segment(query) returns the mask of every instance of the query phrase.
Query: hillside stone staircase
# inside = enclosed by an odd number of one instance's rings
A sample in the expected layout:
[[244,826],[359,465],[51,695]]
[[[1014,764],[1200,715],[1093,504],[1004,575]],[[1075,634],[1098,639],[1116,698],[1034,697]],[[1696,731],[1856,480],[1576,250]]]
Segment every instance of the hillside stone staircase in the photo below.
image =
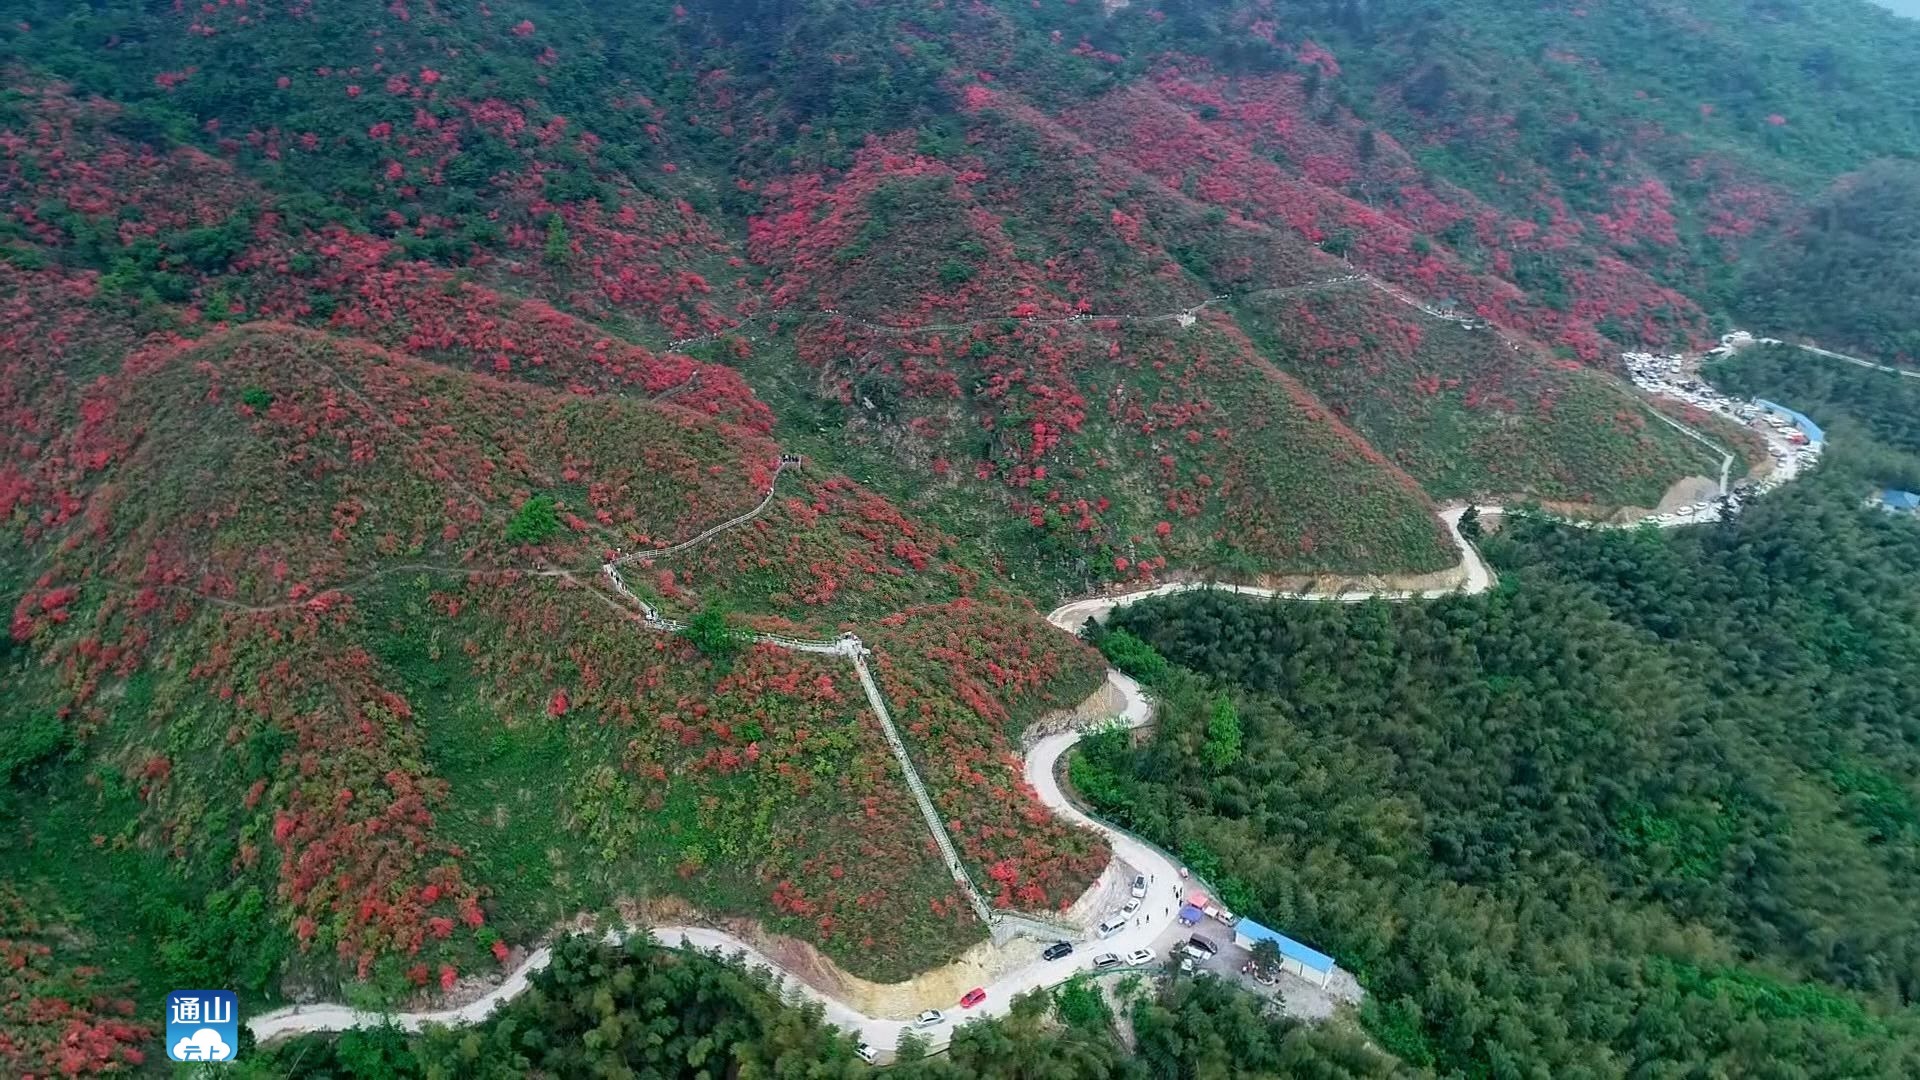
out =
[[[848,632],[833,640],[801,639],[766,633],[751,634],[752,641],[794,651],[848,658],[855,668],[869,704],[948,871],[967,898],[974,913],[989,929],[996,943],[1021,934],[1049,939],[1080,933],[1077,927],[1031,914],[996,911],[970,875],[917,770],[866,661],[868,650],[858,637]],[[800,459],[783,454],[764,500],[756,507],[679,544],[656,550],[636,552],[607,561],[600,569],[616,593],[640,609],[643,625],[654,632],[677,633],[688,629],[685,623],[664,617],[658,609],[632,591],[624,581],[619,568],[633,561],[658,559],[692,548],[724,531],[754,519],[772,504],[779,474]]]
[[957,850],[912,761],[865,659],[864,648],[851,657],[873,712],[879,720],[885,738],[901,768],[908,788],[915,800],[955,883],[965,892],[976,915],[985,924],[992,928],[999,919],[990,906],[960,859]]
[[865,658],[866,650],[862,645],[850,655],[875,716],[879,719],[883,733],[902,770],[903,775],[954,881],[965,892],[976,915],[987,926],[997,944],[1009,938],[1024,935],[1046,940],[1080,936],[1082,929],[1069,923],[1034,914],[997,910],[992,907],[967,870],[945,825],[931,799],[902,739]]

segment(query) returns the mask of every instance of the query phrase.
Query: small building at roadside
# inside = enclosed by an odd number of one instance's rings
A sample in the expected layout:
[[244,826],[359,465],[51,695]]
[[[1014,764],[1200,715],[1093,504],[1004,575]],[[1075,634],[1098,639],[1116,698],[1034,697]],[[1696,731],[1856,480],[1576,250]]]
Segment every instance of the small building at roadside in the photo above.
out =
[[1825,444],[1824,430],[1810,418],[1799,412],[1774,402],[1756,398],[1754,403],[1794,424],[1798,429],[1799,435],[1790,440],[1801,445],[1812,444],[1817,446]]
[[1282,970],[1324,989],[1332,978],[1336,965],[1331,957],[1243,916],[1236,923],[1234,929],[1236,945],[1249,950],[1262,941],[1273,941],[1280,952]]

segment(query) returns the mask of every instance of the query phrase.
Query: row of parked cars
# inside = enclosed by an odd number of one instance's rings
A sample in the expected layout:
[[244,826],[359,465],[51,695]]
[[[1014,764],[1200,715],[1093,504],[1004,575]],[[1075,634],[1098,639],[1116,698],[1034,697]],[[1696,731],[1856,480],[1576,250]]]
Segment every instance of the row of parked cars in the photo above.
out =
[[[1152,949],[1140,948],[1129,952],[1123,957],[1115,953],[1103,953],[1094,957],[1092,964],[1094,970],[1104,970],[1123,965],[1140,966],[1150,964],[1156,959],[1156,955]],[[1047,961],[1057,961],[1071,955],[1074,951],[1073,943],[1062,940],[1049,945],[1043,952],[1043,959]]]
[[1123,957],[1114,953],[1105,953],[1096,956],[1092,963],[1093,970],[1102,971],[1123,965],[1132,966],[1145,966],[1154,962],[1157,956],[1152,949],[1140,948],[1129,952]]
[[[1131,950],[1123,957],[1114,953],[1104,953],[1095,957],[1092,963],[1093,970],[1100,971],[1123,965],[1140,966],[1151,964],[1156,958],[1155,951],[1145,948]],[[1049,945],[1043,952],[1043,960],[1056,961],[1071,955],[1074,951],[1073,943],[1062,940]],[[942,1010],[930,1009],[920,1013],[915,1022],[915,1027],[923,1029],[935,1027],[947,1021]],[[963,994],[958,1005],[964,1009],[976,1008],[986,1000],[986,990],[977,986]]]
[[[946,1016],[941,1010],[929,1009],[919,1014],[915,1022],[915,1027],[924,1029],[938,1026],[946,1021]],[[976,987],[963,994],[959,1001],[960,1008],[971,1009],[986,1001],[986,991],[981,987]]]
[[[1124,966],[1146,966],[1155,962],[1157,954],[1150,948],[1137,948],[1123,955],[1111,952],[1095,955],[1090,967],[1097,972]],[[914,1027],[922,1030],[934,1028],[946,1022],[947,1018],[943,1011],[935,1009],[922,1011],[915,1020]],[[1062,940],[1049,945],[1042,953],[1044,961],[1058,961],[1071,955],[1075,952],[1073,943]],[[972,1009],[983,1003],[987,996],[984,988],[976,987],[963,994],[958,1005],[964,1009]],[[1205,946],[1209,957],[1218,949],[1197,934],[1183,948],[1191,951],[1197,946]],[[862,1042],[857,1047],[857,1052],[862,1059],[870,1063],[876,1062],[877,1054],[869,1044]]]
[[[946,1021],[946,1016],[941,1010],[929,1009],[919,1014],[915,1021],[915,1028],[925,1029],[935,1027]],[[972,1009],[983,1003],[988,995],[983,987],[976,987],[963,994],[959,1000],[959,1006],[964,1009]],[[1066,945],[1071,952],[1071,946],[1063,942],[1057,944]]]

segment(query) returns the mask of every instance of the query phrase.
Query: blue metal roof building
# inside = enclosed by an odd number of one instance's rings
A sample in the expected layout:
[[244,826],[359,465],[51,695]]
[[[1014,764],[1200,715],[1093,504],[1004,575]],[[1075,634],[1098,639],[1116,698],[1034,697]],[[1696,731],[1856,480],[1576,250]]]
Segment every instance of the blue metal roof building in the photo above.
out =
[[1883,508],[1891,512],[1920,513],[1920,494],[1894,489],[1888,489],[1881,492],[1880,499]]
[[1812,420],[1803,414],[1779,404],[1762,399],[1755,398],[1755,402],[1762,407],[1779,413],[1791,419],[1812,444],[1823,444],[1825,439],[1823,430]]
[[1237,944],[1249,949],[1261,941],[1273,941],[1282,956],[1282,968],[1324,988],[1331,977],[1336,965],[1331,957],[1245,917],[1236,922],[1234,929]]

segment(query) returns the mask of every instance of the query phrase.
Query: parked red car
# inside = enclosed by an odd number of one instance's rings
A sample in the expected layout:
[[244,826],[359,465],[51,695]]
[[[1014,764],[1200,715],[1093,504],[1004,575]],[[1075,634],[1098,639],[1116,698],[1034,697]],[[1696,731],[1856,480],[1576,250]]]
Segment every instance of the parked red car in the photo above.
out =
[[960,999],[959,1005],[964,1008],[972,1008],[982,1003],[986,998],[986,991],[982,988],[977,987],[966,992]]

